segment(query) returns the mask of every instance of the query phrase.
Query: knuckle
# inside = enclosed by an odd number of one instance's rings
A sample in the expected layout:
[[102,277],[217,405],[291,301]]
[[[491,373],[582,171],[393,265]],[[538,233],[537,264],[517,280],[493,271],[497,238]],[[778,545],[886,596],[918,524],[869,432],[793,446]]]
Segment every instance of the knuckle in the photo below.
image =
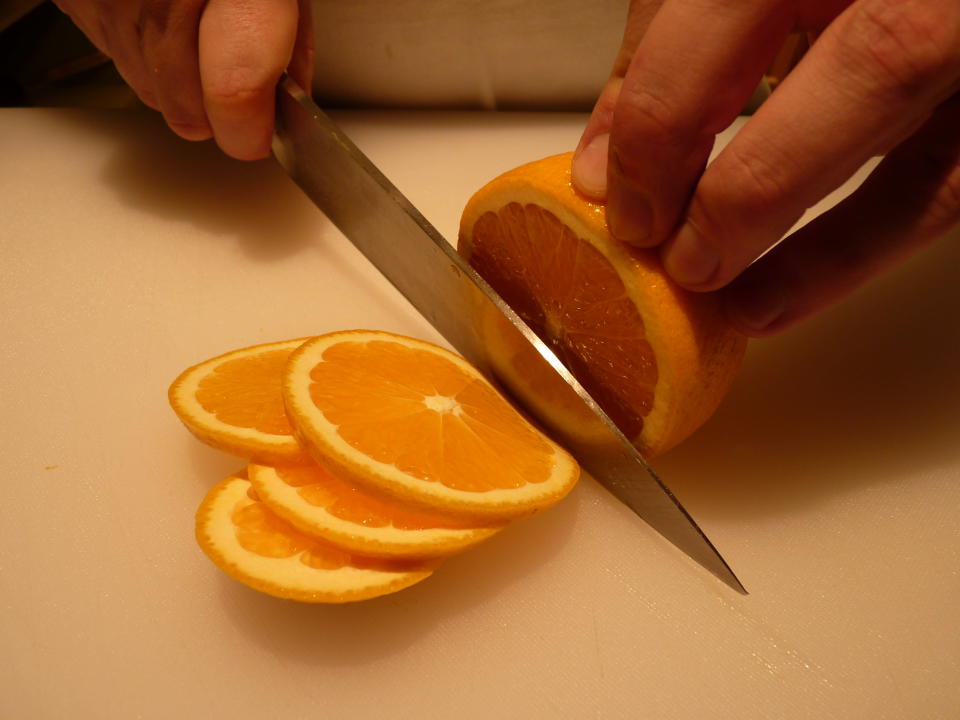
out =
[[610,157],[617,174],[624,178],[640,181],[649,174],[652,157],[672,157],[683,167],[674,168],[678,174],[684,174],[698,170],[686,167],[688,163],[680,159],[691,157],[700,162],[704,138],[688,114],[677,111],[669,101],[648,90],[629,89],[624,85],[620,90],[612,115],[610,127]]
[[204,95],[206,100],[220,107],[237,108],[243,108],[260,103],[272,90],[271,84],[253,74],[238,70],[221,74],[214,78],[204,80]]
[[960,13],[948,3],[905,3],[898,0],[875,0],[859,5],[845,39],[849,49],[875,78],[895,92],[911,94],[947,73],[960,61]]
[[[615,113],[617,126],[630,128],[632,132],[641,134],[649,141],[664,143],[674,143],[688,134],[688,123],[682,113],[678,112],[668,100],[646,88],[624,84],[621,89]],[[629,143],[629,138],[615,136],[611,140],[616,145]]]
[[780,155],[774,155],[770,148],[763,154],[732,144],[725,152],[722,176],[718,177],[714,185],[716,195],[723,200],[723,204],[735,208],[740,208],[739,212],[748,217],[754,214],[778,207],[790,198],[791,191],[786,169],[790,167],[790,163]]

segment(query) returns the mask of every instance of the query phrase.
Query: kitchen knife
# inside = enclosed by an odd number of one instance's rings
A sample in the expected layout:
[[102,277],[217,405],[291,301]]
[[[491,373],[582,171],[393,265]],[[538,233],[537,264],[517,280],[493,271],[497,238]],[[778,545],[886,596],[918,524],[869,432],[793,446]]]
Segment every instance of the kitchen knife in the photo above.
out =
[[[525,405],[572,454],[591,475],[669,541],[737,591],[746,592],[736,575],[672,492],[554,354],[438,232],[290,77],[284,77],[278,85],[276,128],[272,146],[276,158],[300,188],[456,350]],[[525,354],[538,366],[533,374],[549,377],[556,388],[590,411],[579,414],[575,429],[544,412],[536,412],[522,399],[531,392],[512,373],[503,372],[504,359],[491,350],[502,343],[493,343],[484,328],[491,328],[491,317],[505,346],[532,345],[536,350]]]

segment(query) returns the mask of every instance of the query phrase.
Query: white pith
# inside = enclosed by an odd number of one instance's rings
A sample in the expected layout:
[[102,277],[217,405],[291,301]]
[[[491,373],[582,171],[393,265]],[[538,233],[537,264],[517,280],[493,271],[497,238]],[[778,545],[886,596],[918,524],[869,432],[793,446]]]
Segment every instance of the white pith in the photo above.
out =
[[299,494],[298,488],[285,483],[275,468],[253,464],[247,469],[259,496],[271,507],[275,505],[284,508],[289,515],[285,515],[286,519],[295,524],[303,531],[313,531],[328,537],[332,542],[339,538],[360,538],[378,546],[380,553],[392,550],[427,554],[432,549],[444,548],[451,550],[471,544],[487,537],[498,531],[500,527],[483,527],[459,529],[447,528],[433,528],[414,530],[406,530],[389,525],[382,527],[370,527],[348,521],[331,514],[324,508],[310,504]]

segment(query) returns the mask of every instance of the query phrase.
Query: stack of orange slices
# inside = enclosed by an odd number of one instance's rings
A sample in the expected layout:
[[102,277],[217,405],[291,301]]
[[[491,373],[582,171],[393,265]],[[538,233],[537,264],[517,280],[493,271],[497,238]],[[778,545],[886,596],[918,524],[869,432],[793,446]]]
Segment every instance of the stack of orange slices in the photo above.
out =
[[443,558],[487,539],[513,520],[552,506],[572,489],[580,474],[574,458],[525,420],[479,372],[454,353],[423,341],[379,331],[343,331],[315,337],[261,345],[221,355],[185,370],[169,388],[170,403],[181,420],[202,442],[249,460],[246,471],[228,477],[210,491],[197,512],[196,537],[205,554],[223,571],[251,587],[276,596],[303,601],[337,603],[366,599],[403,589],[429,576]]
[[[208,494],[197,515],[197,537],[202,548],[221,569],[251,586],[282,597],[319,602],[346,602],[393,592],[428,577],[442,558],[491,537],[510,521],[551,506],[570,491],[580,474],[574,458],[523,418],[474,368],[452,352],[422,341],[376,331],[349,331],[246,348],[209,360],[185,371],[170,388],[170,401],[182,421],[202,441],[250,460],[247,470],[220,483]],[[625,434],[649,459],[679,444],[712,415],[735,377],[747,340],[726,323],[714,296],[683,291],[666,276],[654,251],[625,248],[609,235],[604,206],[580,196],[570,183],[570,153],[524,165],[491,181],[471,198],[461,218],[459,249],[473,266],[556,353]],[[589,440],[584,406],[554,374],[533,376],[532,347],[504,330],[502,316],[476,318],[501,378],[549,427]]]

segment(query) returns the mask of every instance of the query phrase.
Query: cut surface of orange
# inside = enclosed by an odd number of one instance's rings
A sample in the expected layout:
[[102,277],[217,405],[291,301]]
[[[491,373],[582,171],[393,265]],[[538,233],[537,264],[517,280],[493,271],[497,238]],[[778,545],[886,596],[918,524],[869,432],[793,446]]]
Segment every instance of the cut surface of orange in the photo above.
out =
[[429,577],[438,562],[406,562],[361,556],[301,533],[273,513],[258,497],[245,477],[234,474],[212,488],[198,509],[196,520],[196,537],[201,548],[214,564],[233,578],[253,588],[277,597],[307,602],[342,603],[363,600],[398,591]]
[[194,435],[207,444],[235,455],[265,463],[296,463],[309,461],[309,457],[295,439],[283,406],[281,387],[284,367],[291,353],[306,340],[301,339],[265,344],[238,350],[213,358],[187,369],[172,384],[168,393],[170,404],[180,419]]
[[550,506],[568,493],[579,477],[579,467],[572,457],[523,418],[477,370],[459,356],[432,343],[378,331],[350,331],[318,336],[295,350],[288,363],[283,389],[287,411],[301,441],[321,464],[349,481],[444,513],[503,519],[525,515]]
[[[471,198],[461,217],[459,251],[551,348],[631,441],[649,458],[665,452],[687,437],[713,414],[735,376],[746,348],[746,338],[726,323],[714,295],[685,291],[666,277],[655,251],[631,248],[613,240],[607,229],[604,205],[586,199],[573,188],[570,179],[570,152],[524,165],[494,179]],[[523,362],[515,357],[504,362],[522,374]]]
[[276,514],[304,533],[324,538],[343,548],[373,556],[445,556],[476,544],[501,530],[504,524],[478,526],[478,522],[403,505],[395,499],[377,495],[337,476],[314,462],[309,465],[273,467],[253,464],[248,467],[248,476],[258,497]]

